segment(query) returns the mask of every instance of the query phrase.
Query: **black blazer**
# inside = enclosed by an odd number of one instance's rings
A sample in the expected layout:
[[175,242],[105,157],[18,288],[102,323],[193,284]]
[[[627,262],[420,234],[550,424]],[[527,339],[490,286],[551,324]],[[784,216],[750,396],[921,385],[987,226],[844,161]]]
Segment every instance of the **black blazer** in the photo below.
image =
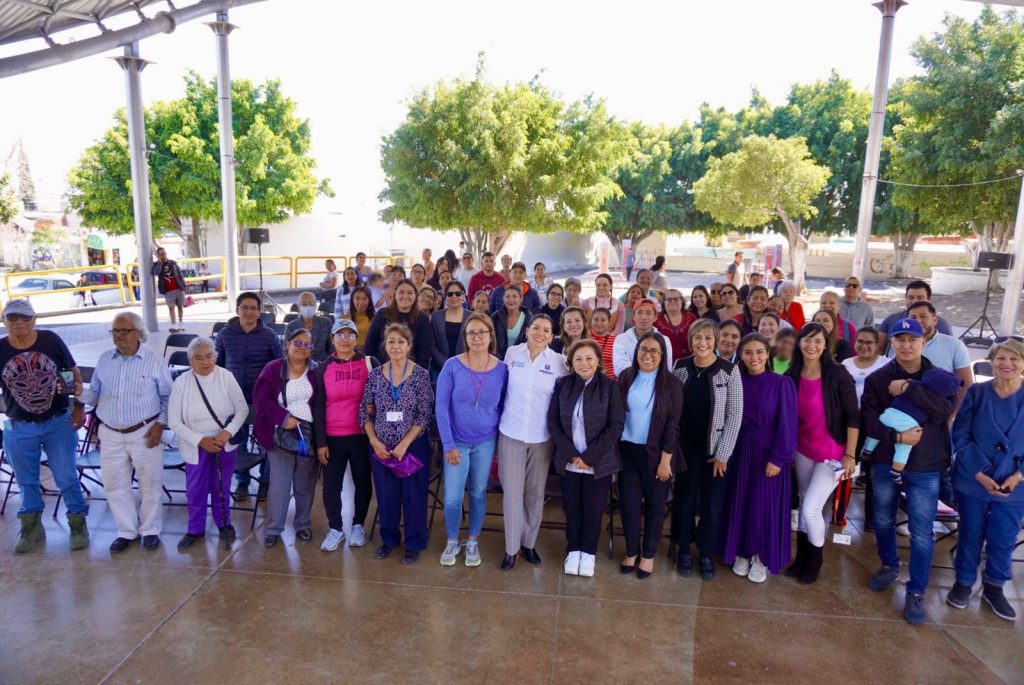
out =
[[[559,379],[555,385],[548,412],[548,425],[554,444],[553,464],[559,474],[564,473],[566,466],[573,457],[579,455],[587,465],[594,469],[594,478],[608,476],[621,470],[622,466],[618,445],[624,422],[624,410],[620,386],[603,373],[597,373],[587,385],[574,373]],[[573,442],[573,413],[581,393],[584,393],[584,430],[588,448],[580,455]]]
[[[845,446],[847,441],[847,427],[860,428],[860,411],[854,382],[849,372],[844,366],[836,364],[827,375],[822,374],[822,383],[823,407],[829,434],[838,443]],[[800,380],[798,375],[786,372],[793,381],[799,394]]]
[[492,321],[495,329],[496,343],[496,349],[495,356],[503,360],[508,347],[526,342],[526,336],[532,317],[530,311],[522,307],[520,311],[525,314],[525,318],[519,334],[513,343],[509,344],[508,339],[508,334],[506,308],[502,306],[491,315]]
[[[457,346],[454,351],[448,349],[448,342],[446,330],[445,308],[431,314],[431,323],[433,328],[434,344],[432,350],[433,367],[439,372],[448,359],[464,352],[464,339],[461,329]],[[463,327],[466,320],[471,314],[469,310],[462,308],[462,321]]]
[[[671,376],[673,381],[669,393],[660,395],[655,390],[654,407],[646,445],[647,457],[652,473],[656,471],[663,452],[672,454],[672,473],[679,473],[685,471],[687,467],[679,448],[678,435],[683,403],[683,386],[675,376]],[[623,371],[618,381],[624,385],[634,372],[632,366]],[[661,410],[666,402],[669,408],[667,415],[662,415]],[[624,412],[629,410],[624,399]]]

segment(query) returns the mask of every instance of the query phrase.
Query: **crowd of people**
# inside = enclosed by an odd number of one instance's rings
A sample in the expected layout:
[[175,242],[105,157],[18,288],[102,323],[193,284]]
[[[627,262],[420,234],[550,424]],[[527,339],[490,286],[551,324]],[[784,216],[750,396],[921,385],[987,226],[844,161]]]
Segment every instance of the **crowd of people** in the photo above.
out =
[[[719,563],[755,584],[782,573],[808,585],[819,581],[831,522],[824,512],[840,484],[861,472],[867,479],[867,529],[873,530],[881,566],[867,584],[879,593],[892,587],[901,573],[896,544],[899,501],[905,499],[911,548],[904,617],[921,625],[934,545],[932,528],[940,498],[960,510],[955,585],[946,598],[950,606],[966,608],[985,552],[982,598],[999,617],[1014,620],[1001,586],[1010,579],[1010,556],[1024,516],[1024,390],[1024,344],[1011,337],[991,347],[994,381],[975,385],[966,351],[936,311],[926,281],[908,283],[906,309],[878,324],[856,278],[845,279],[843,296],[826,291],[813,312],[806,312],[782,274],[744,276],[740,252],[722,280],[684,292],[670,286],[662,257],[616,297],[614,276],[603,272],[594,279],[594,296],[582,298],[578,279],[554,283],[542,263],[527,265],[489,253],[438,256],[425,249],[420,264],[373,271],[362,253],[341,274],[330,260],[319,292],[302,293],[282,339],[261,320],[262,298],[252,291],[237,296],[234,316],[214,338],[197,337],[188,346],[189,369],[174,380],[135,313],[119,313],[111,323],[112,348],[101,355],[87,385],[59,335],[38,329],[30,302],[12,299],[2,311],[9,335],[0,341],[0,366],[7,418],[2,443],[23,492],[17,553],[31,551],[42,535],[39,463],[43,450],[66,503],[72,549],[88,546],[87,507],[74,467],[78,433],[90,408],[99,427],[101,479],[118,530],[110,552],[122,552],[139,537],[145,550],[160,546],[164,429],[172,430],[185,465],[189,529],[177,544],[182,552],[206,535],[208,509],[223,544],[235,541],[230,502],[251,497],[251,479],[259,481],[256,497],[268,500],[264,546],[279,545],[293,499],[295,539],[312,541],[312,513],[318,481],[328,525],[320,549],[364,546],[369,505],[375,495],[381,531],[377,560],[402,547],[401,563],[414,564],[427,546],[428,483],[435,458],[442,472],[445,539],[440,564],[478,566],[488,492],[500,482],[505,547],[500,569],[542,562],[537,549],[550,470],[558,474],[566,528],[565,574],[592,577],[609,501],[621,519],[626,548],[618,569],[642,580],[654,573],[667,517],[677,573],[712,581]],[[353,525],[344,532],[341,496],[346,487],[354,491]],[[237,465],[259,462],[255,475]],[[333,297],[334,318],[321,313]]]

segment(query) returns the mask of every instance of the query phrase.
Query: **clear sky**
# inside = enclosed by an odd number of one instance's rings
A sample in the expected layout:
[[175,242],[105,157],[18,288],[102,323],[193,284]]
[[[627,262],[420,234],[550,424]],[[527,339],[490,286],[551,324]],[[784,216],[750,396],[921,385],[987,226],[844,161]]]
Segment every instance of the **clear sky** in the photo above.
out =
[[[339,197],[317,208],[341,213],[349,230],[370,228],[377,222],[377,197],[384,181],[379,165],[379,139],[402,121],[408,96],[437,80],[472,76],[478,51],[486,52],[488,76],[494,82],[528,80],[543,70],[542,80],[569,100],[591,93],[604,98],[617,117],[672,124],[695,117],[702,101],[735,109],[746,103],[754,86],[773,102],[782,101],[791,83],[825,78],[833,68],[864,89],[872,88],[881,20],[870,0],[675,0],[671,2],[632,1],[520,0],[514,3],[393,0],[360,3],[337,0],[271,0],[232,11],[230,19],[240,27],[230,38],[233,78],[281,78],[284,91],[297,101],[300,115],[310,119],[319,175],[330,177]],[[15,139],[24,139],[40,197],[59,197],[64,190],[66,174],[84,149],[110,126],[113,111],[124,104],[124,80],[110,53],[0,81],[0,162]],[[145,103],[180,96],[183,73],[191,67],[210,77],[216,69],[213,33],[199,21],[142,42],[141,55],[155,63],[142,72]],[[893,79],[917,72],[909,51],[914,39],[939,32],[946,12],[974,18],[983,6],[963,0],[913,0],[897,14],[892,70]],[[0,48],[1,56],[44,44],[35,41]]]

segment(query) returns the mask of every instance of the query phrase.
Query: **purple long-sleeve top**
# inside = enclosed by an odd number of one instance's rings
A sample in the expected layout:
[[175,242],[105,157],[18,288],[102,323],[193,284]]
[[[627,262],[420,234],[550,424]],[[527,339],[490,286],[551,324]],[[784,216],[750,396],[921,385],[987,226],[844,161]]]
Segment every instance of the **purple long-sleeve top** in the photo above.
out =
[[438,377],[435,407],[438,428],[443,447],[447,451],[456,448],[456,442],[473,445],[478,445],[495,438],[498,432],[508,374],[507,366],[499,362],[493,369],[485,372],[473,372],[457,356],[447,360]]
[[[365,424],[372,419],[377,437],[387,447],[394,448],[406,435],[413,426],[418,426],[424,434],[429,432],[432,412],[433,396],[428,372],[420,366],[414,366],[411,374],[397,389],[397,401],[393,398],[391,382],[385,374],[386,365],[373,369],[365,386],[359,412],[359,424],[365,428]],[[387,420],[389,414],[402,417],[393,421]]]

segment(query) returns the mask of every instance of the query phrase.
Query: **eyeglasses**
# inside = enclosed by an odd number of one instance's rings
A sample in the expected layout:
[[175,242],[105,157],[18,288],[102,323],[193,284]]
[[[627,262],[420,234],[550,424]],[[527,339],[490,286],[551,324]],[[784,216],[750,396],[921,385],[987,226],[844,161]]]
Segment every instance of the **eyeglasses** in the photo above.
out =
[[344,340],[354,340],[358,337],[356,333],[340,331],[335,334],[335,337]]
[[665,302],[681,302],[683,298],[679,297],[669,297],[665,299]]
[[297,349],[312,350],[314,346],[311,342],[309,343],[303,342],[298,340],[294,340],[291,344]]
[[26,322],[31,321],[33,317],[28,315],[18,314],[9,314],[5,317],[8,322]]
[[711,295],[717,295],[721,293],[722,292],[718,289],[714,289],[710,290],[710,292]]
[[489,336],[490,332],[487,330],[479,330],[477,331],[466,331],[465,335],[469,338],[480,339],[484,338]]
[[729,290],[724,290],[720,293],[722,297],[729,296],[737,296],[738,292],[737,291]]
[[461,291],[449,291],[446,295],[446,297],[452,299],[460,297],[464,297],[465,293]]
[[238,311],[255,312],[259,312],[261,307],[257,306],[247,306],[243,305],[238,307]]
[[216,358],[216,354],[208,354],[206,355],[195,355],[191,358],[193,362],[198,362],[202,363],[214,361]]
[[860,285],[856,283],[850,283],[848,282],[844,284],[844,288],[857,289],[861,286]]
[[638,357],[656,357],[661,355],[661,350],[657,348],[640,347],[638,350]]
[[120,335],[127,335],[138,330],[133,328],[127,329],[129,328],[115,328],[109,330],[109,333],[115,336]]

